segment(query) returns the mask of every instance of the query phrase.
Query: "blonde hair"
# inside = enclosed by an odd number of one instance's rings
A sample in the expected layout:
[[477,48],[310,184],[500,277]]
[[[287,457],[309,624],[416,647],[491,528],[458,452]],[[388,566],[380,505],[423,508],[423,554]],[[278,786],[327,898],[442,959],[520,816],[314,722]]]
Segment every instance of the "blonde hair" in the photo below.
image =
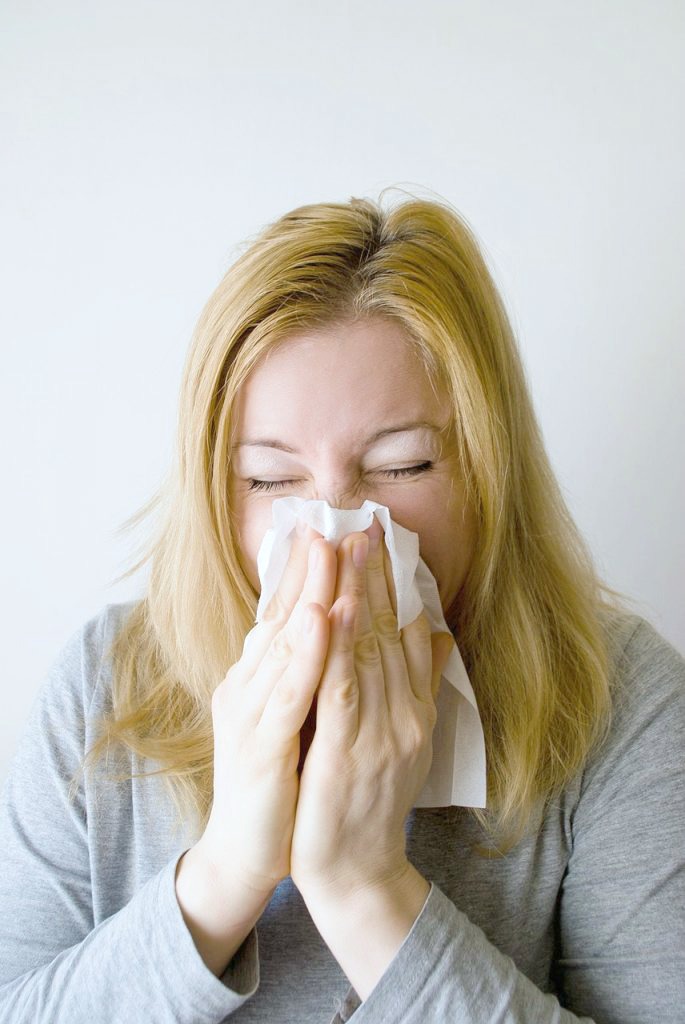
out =
[[228,494],[235,396],[265,351],[295,333],[365,318],[390,318],[401,325],[423,359],[428,373],[450,396],[462,472],[478,525],[474,558],[460,596],[455,634],[477,697],[486,740],[488,767],[488,812],[475,812],[491,834],[510,846],[579,769],[608,728],[611,702],[606,623],[616,595],[598,579],[588,552],[568,512],[544,450],[513,334],[500,296],[469,226],[448,204],[411,197],[390,209],[366,199],[308,205],[291,211],[261,232],[231,267],[206,304],[195,330],[182,379],[176,460],[165,483],[126,527],[160,510],[156,533],[145,554],[121,579],[151,562],[147,595],[134,606],[113,643],[113,708],[85,762],[95,761],[113,742],[153,762],[169,783],[180,814],[192,808],[203,828],[211,808],[213,775],[212,692],[241,653],[244,637],[254,623],[257,597],[241,566]]

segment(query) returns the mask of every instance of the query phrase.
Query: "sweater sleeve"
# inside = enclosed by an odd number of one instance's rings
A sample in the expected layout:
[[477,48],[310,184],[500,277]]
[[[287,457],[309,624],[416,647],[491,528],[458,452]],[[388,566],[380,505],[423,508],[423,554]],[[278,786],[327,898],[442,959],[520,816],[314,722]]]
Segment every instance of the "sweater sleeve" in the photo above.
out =
[[559,895],[558,954],[554,967],[557,995],[540,991],[434,884],[411,931],[383,976],[362,1004],[353,989],[332,1024],[428,1024],[434,1022],[469,1024],[573,1024],[580,1021],[601,1024],[677,1024],[685,1003],[685,661],[646,622],[641,622],[624,650],[613,725],[609,739],[586,768],[572,824],[573,849]]
[[259,982],[257,936],[254,928],[219,980],[204,964],[187,929],[176,898],[175,875],[180,853],[140,887],[125,906],[94,927],[86,807],[82,786],[71,800],[68,785],[85,752],[85,715],[102,656],[103,613],[74,634],[57,659],[37,697],[5,781],[0,806],[0,847],[3,857],[0,884],[0,1021],[15,1024],[86,1024],[127,1020],[133,1024],[220,1024],[256,992]]

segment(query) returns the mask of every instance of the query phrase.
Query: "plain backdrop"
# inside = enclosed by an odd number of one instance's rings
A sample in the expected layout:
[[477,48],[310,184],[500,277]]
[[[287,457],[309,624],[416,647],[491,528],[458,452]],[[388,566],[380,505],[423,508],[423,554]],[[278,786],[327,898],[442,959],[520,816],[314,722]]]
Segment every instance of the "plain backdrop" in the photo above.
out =
[[635,608],[685,651],[684,411],[685,239],[684,169],[685,7],[680,0],[380,2],[143,2],[5,1],[0,9],[0,131],[2,415],[2,654],[1,777],[37,688],[68,637],[105,604],[142,595],[146,573],[113,587],[108,584],[128,566],[134,542],[115,531],[151,494],[165,474],[173,448],[180,377],[192,329],[203,304],[248,235],[300,203],[377,195],[387,185],[444,198],[463,214],[479,238],[516,330],[549,452],[571,510],[609,583],[635,598]]

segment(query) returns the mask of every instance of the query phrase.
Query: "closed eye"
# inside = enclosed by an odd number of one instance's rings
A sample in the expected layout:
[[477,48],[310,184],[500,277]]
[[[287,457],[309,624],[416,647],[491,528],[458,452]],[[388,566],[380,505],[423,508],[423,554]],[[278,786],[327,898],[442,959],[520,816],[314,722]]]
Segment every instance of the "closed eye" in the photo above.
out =
[[[277,480],[271,481],[252,479],[248,479],[249,490],[256,491],[268,492],[295,486],[298,481],[294,480]],[[416,466],[405,467],[379,471],[381,475],[387,476],[393,479],[418,475],[431,469],[434,463],[428,461]]]
[[410,467],[406,467],[381,471],[384,474],[390,476],[394,479],[406,476],[413,476],[427,471],[432,468],[432,462],[428,461],[419,465]]

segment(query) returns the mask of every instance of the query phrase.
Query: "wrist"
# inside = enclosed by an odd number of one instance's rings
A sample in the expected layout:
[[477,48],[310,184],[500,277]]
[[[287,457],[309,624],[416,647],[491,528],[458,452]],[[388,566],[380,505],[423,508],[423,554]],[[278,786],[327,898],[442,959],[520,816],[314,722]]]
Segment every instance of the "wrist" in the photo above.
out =
[[355,913],[364,914],[364,909],[374,905],[389,905],[405,911],[412,910],[419,904],[419,909],[424,903],[430,889],[430,884],[410,862],[406,861],[404,865],[394,873],[365,882],[359,881],[353,885],[333,884],[314,884],[305,886],[301,892],[306,903],[323,908],[343,905]]
[[238,879],[228,877],[226,872],[220,871],[209,861],[205,860],[201,849],[197,845],[187,851],[178,862],[175,880],[176,898],[186,926],[200,955],[210,970],[219,978],[269,904],[272,892],[264,893],[245,888]]
[[401,947],[419,916],[430,892],[430,884],[409,861],[402,870],[384,880],[377,880],[365,886],[361,885],[344,892],[340,886],[307,886],[301,892],[315,925],[353,985],[362,1000],[366,999]]
[[180,885],[189,891],[192,889],[196,900],[204,902],[208,908],[213,908],[218,916],[223,916],[228,907],[245,910],[245,919],[251,918],[259,909],[267,906],[277,885],[270,881],[260,882],[246,879],[231,864],[217,862],[206,851],[200,841],[184,853],[177,866],[176,879],[177,892]]
[[369,873],[362,875],[346,876],[340,875],[334,880],[324,880],[320,878],[312,878],[302,881],[298,878],[293,879],[307,904],[312,903],[323,907],[343,903],[349,906],[365,906],[371,901],[392,898],[394,902],[403,903],[416,901],[429,884],[412,863],[405,858],[400,864],[391,871]]

